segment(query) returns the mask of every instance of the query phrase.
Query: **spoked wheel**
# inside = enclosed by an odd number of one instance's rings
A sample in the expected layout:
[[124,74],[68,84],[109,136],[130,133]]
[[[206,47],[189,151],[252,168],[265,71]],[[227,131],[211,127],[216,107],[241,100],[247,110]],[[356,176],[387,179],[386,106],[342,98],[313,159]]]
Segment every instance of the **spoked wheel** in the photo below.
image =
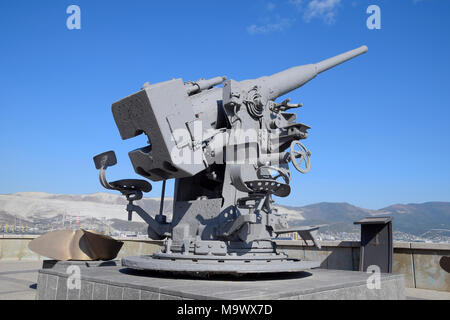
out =
[[289,171],[279,167],[263,165],[257,168],[257,174],[260,179],[264,179],[277,180],[282,177],[283,181],[278,181],[284,183],[288,185],[291,179],[290,173]]
[[[293,141],[290,146],[290,159],[297,170],[302,173],[307,173],[310,171],[311,165],[310,159],[311,153],[300,141]],[[304,164],[304,167],[301,165]]]

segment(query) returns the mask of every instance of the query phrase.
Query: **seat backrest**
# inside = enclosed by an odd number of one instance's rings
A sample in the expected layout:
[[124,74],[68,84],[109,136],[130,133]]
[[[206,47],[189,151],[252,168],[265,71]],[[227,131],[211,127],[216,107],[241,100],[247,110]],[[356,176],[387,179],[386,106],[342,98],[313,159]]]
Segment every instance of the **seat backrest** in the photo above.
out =
[[117,163],[117,159],[114,151],[108,151],[94,157],[93,159],[95,164],[96,169],[101,169],[102,167],[106,169],[108,167],[113,166]]

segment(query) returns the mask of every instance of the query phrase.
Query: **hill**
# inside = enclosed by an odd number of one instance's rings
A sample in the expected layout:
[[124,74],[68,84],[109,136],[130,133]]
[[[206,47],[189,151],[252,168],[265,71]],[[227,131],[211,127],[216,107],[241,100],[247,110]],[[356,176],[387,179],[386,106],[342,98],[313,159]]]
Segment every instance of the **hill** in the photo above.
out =
[[[143,222],[135,213],[133,220],[138,224],[125,222],[127,215],[125,208],[127,202],[124,196],[106,193],[99,193],[83,195],[76,195],[54,194],[35,192],[24,192],[12,194],[0,194],[0,224],[8,224],[17,223],[46,225],[57,224],[71,216],[76,219],[89,224],[105,224],[105,221],[109,221],[109,226],[130,230],[145,230]],[[333,203],[323,202],[300,207],[296,207],[276,205],[280,213],[287,214],[290,226],[326,224],[322,231],[359,233],[359,227],[352,224],[355,221],[368,216],[388,215],[394,217],[394,230],[400,232],[418,236],[427,232],[432,229],[443,229],[450,230],[450,202],[430,202],[418,204],[396,204],[377,210],[365,209],[346,203]],[[160,199],[152,198],[144,198],[136,203],[152,215],[159,213]],[[171,217],[172,199],[165,199],[164,213]]]

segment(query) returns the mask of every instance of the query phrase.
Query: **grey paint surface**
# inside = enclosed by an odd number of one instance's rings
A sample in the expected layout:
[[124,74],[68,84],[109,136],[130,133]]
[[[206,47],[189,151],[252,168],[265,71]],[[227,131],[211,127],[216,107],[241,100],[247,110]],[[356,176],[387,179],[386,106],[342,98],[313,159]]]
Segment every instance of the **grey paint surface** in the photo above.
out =
[[[317,226],[290,229],[285,215],[280,214],[272,205],[274,197],[286,197],[291,193],[289,162],[301,173],[307,173],[310,169],[310,151],[299,141],[307,138],[309,126],[296,122],[296,114],[289,111],[298,108],[302,104],[292,104],[288,101],[274,102],[277,98],[304,85],[321,73],[368,51],[367,47],[363,46],[317,63],[294,67],[272,75],[244,81],[227,80],[223,77],[184,82],[180,78],[154,84],[145,83],[141,90],[112,104],[112,114],[123,140],[145,134],[149,144],[128,153],[136,173],[152,181],[163,181],[176,178],[172,220],[161,214],[153,218],[132,201],[142,199],[143,193],[151,190],[151,185],[142,180],[121,180],[109,183],[106,179],[106,168],[116,163],[116,158],[112,150],[94,157],[96,168],[100,170],[100,182],[105,188],[119,190],[129,201],[127,208],[130,220],[134,211],[149,224],[148,233],[151,239],[166,239],[163,250],[157,256],[138,258],[122,259],[123,265],[137,269],[159,269],[179,271],[181,264],[173,264],[172,260],[186,261],[186,256],[192,257],[187,271],[208,273],[213,272],[267,272],[286,271],[286,265],[296,263],[297,267],[289,271],[303,270],[306,264],[282,254],[276,254],[276,246],[272,239],[280,234],[296,232],[305,240],[312,240],[315,246],[320,247],[320,243],[316,240]],[[244,268],[228,264],[226,269],[210,262],[212,256],[217,262],[233,260],[237,255],[244,261],[266,261],[262,263],[250,263]]]

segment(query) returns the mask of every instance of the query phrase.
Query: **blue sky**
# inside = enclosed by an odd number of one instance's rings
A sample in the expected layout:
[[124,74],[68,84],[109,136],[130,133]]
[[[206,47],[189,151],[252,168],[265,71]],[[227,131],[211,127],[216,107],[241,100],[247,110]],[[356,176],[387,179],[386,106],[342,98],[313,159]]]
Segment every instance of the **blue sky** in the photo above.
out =
[[[310,137],[304,142],[312,152],[312,171],[306,175],[294,172],[293,191],[290,197],[278,201],[288,205],[303,205],[323,201],[344,202],[375,209],[395,203],[450,201],[450,92],[449,84],[450,64],[449,17],[450,1],[441,0],[351,1],[338,0],[268,1],[87,1],[83,0],[59,1],[5,1],[0,2],[0,194],[27,191],[82,194],[102,191],[91,157],[114,148],[120,163],[108,172],[111,179],[136,177],[126,153],[146,143],[144,136],[122,142],[109,108],[113,102],[136,91],[147,81],[154,83],[178,77],[188,80],[226,75],[230,79],[242,80],[271,74],[293,66],[316,62],[365,44],[370,48],[368,53],[321,75],[300,89],[288,95],[293,102],[302,102],[304,106],[298,113],[298,120],[311,126]],[[68,30],[66,9],[71,3],[81,7],[81,30]],[[381,30],[368,30],[366,7],[376,3],[381,9]],[[148,196],[159,197],[160,183],[153,183],[154,189]]]

